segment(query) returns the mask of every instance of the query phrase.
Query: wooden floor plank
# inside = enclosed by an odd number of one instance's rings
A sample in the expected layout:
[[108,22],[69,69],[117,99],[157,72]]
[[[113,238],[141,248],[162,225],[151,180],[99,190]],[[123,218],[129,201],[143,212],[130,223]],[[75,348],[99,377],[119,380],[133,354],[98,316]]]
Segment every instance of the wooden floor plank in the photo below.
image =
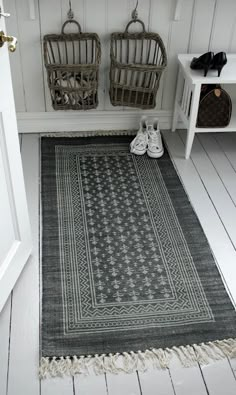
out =
[[224,152],[220,149],[219,144],[215,138],[211,134],[205,133],[207,134],[199,134],[199,139],[201,143],[204,148],[220,178],[222,183],[225,187],[227,191],[236,206],[236,172],[232,166],[230,162]]
[[198,364],[193,367],[187,368],[183,367],[177,357],[173,357],[170,363],[170,369],[169,367],[171,377],[173,384],[175,395],[207,395],[206,387],[202,378],[201,370]]
[[232,359],[230,359],[230,364],[235,374],[235,379],[236,377],[236,358]]
[[[31,223],[33,238],[34,248],[33,252],[14,289],[12,305],[12,325],[10,347],[9,378],[9,395],[21,392],[39,394],[39,382],[37,374],[38,358],[38,344],[39,334],[38,330],[39,322],[38,267],[38,193],[38,183],[32,181],[38,178],[38,146],[37,141],[39,137],[35,136],[27,141],[31,142],[22,145],[22,156],[24,172]],[[22,365],[22,356],[25,362]]]
[[38,261],[39,257],[38,252],[39,248],[38,229],[38,208],[39,192],[38,188],[39,166],[38,161],[39,157],[38,152],[38,135],[23,137],[22,148],[22,158],[28,204],[32,230],[33,242],[33,251],[13,291],[11,336],[10,347],[9,376],[9,382],[8,395],[23,394],[32,394],[36,395],[40,393],[40,388],[38,376],[39,348],[39,269]]
[[216,132],[215,137],[217,141],[220,145],[221,149],[223,150],[230,162],[235,171],[236,171],[236,132],[234,133],[217,133]]
[[[236,271],[236,252],[234,247],[231,242],[222,222],[210,198],[206,187],[202,182],[191,159],[187,160],[184,159],[184,145],[177,133],[165,133],[165,139],[173,157],[173,161],[179,174],[194,209],[203,228],[214,255],[223,280],[230,294],[232,302],[235,304],[236,298],[236,289],[235,285]],[[193,149],[195,145],[195,140],[194,142]]]
[[8,367],[9,345],[10,328],[11,318],[11,298],[12,296],[10,295],[0,315],[0,370],[0,395],[6,395],[7,393],[7,383]]
[[[23,136],[22,148],[26,186],[29,203],[30,216],[33,223],[34,243],[35,249],[14,291],[12,303],[12,335],[10,345],[9,385],[8,395],[23,394],[40,394],[40,384],[38,378],[38,359],[39,313],[38,276],[38,224],[36,219],[38,212],[38,176],[35,166],[38,156],[38,147],[37,136]],[[105,376],[76,376],[73,381],[71,377],[43,380],[41,384],[41,395],[94,395],[174,395],[207,395],[217,395],[221,394],[228,395],[236,394],[234,386],[236,382],[232,369],[236,370],[236,360],[231,360],[231,367],[227,360],[206,367],[182,368],[178,363],[172,361],[170,371],[171,379],[167,371],[150,371],[146,373],[132,374],[107,375],[107,386]],[[236,299],[235,281],[236,275],[236,253],[219,216],[208,194],[207,187],[201,180],[192,161],[183,159],[184,151],[184,146],[178,134],[166,133],[166,140],[171,152],[175,157],[174,162],[183,182],[190,199],[202,225],[224,277],[227,281],[232,295]],[[2,314],[0,320],[0,353],[4,343],[5,359],[8,354],[5,341],[1,339],[2,331]],[[1,384],[1,373],[6,378],[6,363],[1,360],[0,377]],[[226,169],[216,171],[224,171],[224,180],[227,175]],[[4,323],[5,332],[10,328]],[[4,387],[3,395],[7,394]],[[209,389],[207,393],[205,383]],[[225,263],[227,256],[227,266]],[[236,151],[235,144],[234,155]]]
[[[219,217],[208,195],[209,189],[209,181],[204,186],[199,178],[198,174],[191,160],[186,161],[184,158],[184,148],[183,141],[180,141],[178,135],[167,133],[166,140],[169,147],[174,158],[174,162],[181,177],[192,204],[204,229],[206,235],[213,250],[219,266],[223,274],[227,281],[230,290],[233,295],[234,301],[236,296],[234,281],[230,280],[233,272],[234,274],[236,258],[235,251],[230,241]],[[211,375],[211,371],[215,370],[222,381],[221,390],[222,392],[222,385],[227,385],[227,379],[232,383],[232,370],[230,373],[230,367],[227,360],[223,360],[221,364],[223,370],[221,374],[217,364],[212,364],[202,370],[204,377],[206,371],[206,376],[207,388],[209,381],[210,388],[212,385],[210,379]],[[192,153],[194,163],[198,162],[198,169],[200,176],[205,179],[204,170],[209,163],[202,153],[202,148],[199,147],[199,142],[195,139]],[[184,385],[187,385],[189,377],[189,385],[191,385],[191,380],[193,373],[188,370],[189,375],[184,379],[184,371],[178,371],[179,379],[174,370],[171,368],[171,375],[175,388],[177,394],[179,386],[175,384],[184,381]],[[201,168],[197,154],[199,154],[199,158],[203,159],[205,166]],[[211,394],[217,395],[218,392],[214,393],[211,387]],[[181,388],[179,394],[184,395]],[[232,390],[229,383],[229,391]],[[228,270],[226,266],[229,265]],[[226,260],[228,265],[225,264]]]
[[206,366],[201,367],[202,372],[208,391],[209,395],[236,395],[236,381],[234,375],[230,366],[228,360],[222,360]]
[[142,395],[175,395],[170,375],[169,370],[155,370],[151,370],[143,373],[138,372],[141,389],[141,391]]
[[53,378],[41,380],[41,395],[74,395],[73,382],[73,381],[72,377],[55,377],[57,378]]
[[[205,186],[218,213],[222,220],[230,238],[236,249],[236,208],[225,188],[219,176],[209,158],[206,152],[199,141],[197,136],[195,136],[194,144],[192,150],[191,154],[191,158]],[[185,138],[182,132],[180,137],[185,139]]]
[[86,395],[91,394],[91,395],[96,392],[96,395],[107,395],[106,380],[105,375],[99,375],[97,376],[93,374],[93,375],[86,376],[82,375],[78,375],[74,377],[74,381],[75,395]]
[[[10,354],[10,376],[9,395],[17,393],[32,394],[54,394],[73,395],[73,382],[72,378],[62,378],[43,380],[40,392],[40,382],[38,376],[39,354],[39,305],[40,301],[39,290],[39,191],[39,137],[36,135],[24,135],[22,142],[22,157],[27,197],[32,230],[33,242],[33,251],[29,261],[22,274],[21,278],[14,291],[12,321],[12,330]],[[22,355],[24,355],[24,363],[22,366]]]
[[142,395],[140,391],[140,388],[137,374],[135,373],[130,374],[120,373],[116,375],[117,374],[112,374],[108,373],[106,377],[107,377],[107,383],[108,391],[109,395]]

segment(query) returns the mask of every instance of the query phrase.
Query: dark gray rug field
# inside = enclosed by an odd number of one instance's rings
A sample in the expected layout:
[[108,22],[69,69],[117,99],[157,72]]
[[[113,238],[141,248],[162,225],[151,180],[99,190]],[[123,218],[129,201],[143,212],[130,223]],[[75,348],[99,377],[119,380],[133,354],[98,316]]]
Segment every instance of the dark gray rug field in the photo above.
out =
[[178,355],[184,365],[189,365],[197,361],[204,362],[230,355],[236,355],[236,314],[224,287],[206,238],[167,152],[159,160],[151,159],[146,156],[135,156],[129,153],[129,143],[132,137],[97,137],[93,138],[42,138],[42,309],[41,376],[83,372],[91,364],[97,373],[107,371],[132,371],[137,368],[144,368],[147,360],[157,363],[162,367],[167,366],[172,354]]

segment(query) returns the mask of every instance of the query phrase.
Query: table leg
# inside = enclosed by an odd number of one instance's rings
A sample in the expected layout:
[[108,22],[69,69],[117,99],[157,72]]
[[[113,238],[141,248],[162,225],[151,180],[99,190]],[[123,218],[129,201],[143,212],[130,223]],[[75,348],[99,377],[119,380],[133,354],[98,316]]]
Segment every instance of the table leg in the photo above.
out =
[[176,92],[175,99],[174,109],[172,123],[172,132],[175,132],[177,128],[179,116],[178,107],[178,105],[180,97],[182,85],[181,82],[181,80],[183,84],[183,79],[181,74],[181,70],[179,66],[179,68],[177,80]]
[[174,114],[173,112],[172,128],[172,132],[175,132],[176,131],[179,117],[178,106],[177,108],[177,103],[175,103]]
[[188,159],[190,155],[194,138],[195,133],[196,129],[196,124],[197,120],[199,103],[201,88],[201,84],[197,84],[194,86],[193,93],[191,107],[189,122],[189,126],[187,132],[187,136],[185,152],[185,158]]
[[185,154],[185,159],[189,159],[191,151],[194,138],[195,134],[195,131],[192,129],[188,130],[187,135],[186,143]]

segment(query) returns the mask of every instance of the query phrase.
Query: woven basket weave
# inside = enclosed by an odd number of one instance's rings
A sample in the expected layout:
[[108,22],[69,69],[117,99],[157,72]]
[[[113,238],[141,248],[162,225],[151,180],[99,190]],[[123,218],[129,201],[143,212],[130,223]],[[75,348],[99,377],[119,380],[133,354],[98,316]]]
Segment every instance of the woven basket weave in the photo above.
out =
[[[97,92],[98,86],[99,66],[101,58],[101,47],[99,38],[96,33],[81,33],[81,28],[78,22],[74,20],[68,20],[63,24],[61,34],[50,34],[44,36],[44,59],[48,80],[48,85],[51,93],[52,105],[55,110],[86,110],[96,108],[98,104],[98,96]],[[73,23],[77,25],[79,33],[65,33],[65,28],[68,23]]]
[[[122,106],[135,107],[145,109],[151,109],[155,107],[156,103],[156,96],[161,76],[167,64],[167,57],[165,47],[161,38],[157,33],[146,32],[144,23],[139,19],[135,19],[130,21],[127,25],[124,33],[112,33],[111,37],[110,58],[111,56],[110,79],[110,97],[111,103],[115,106]],[[142,25],[143,32],[138,33],[129,33],[130,24],[138,22]]]

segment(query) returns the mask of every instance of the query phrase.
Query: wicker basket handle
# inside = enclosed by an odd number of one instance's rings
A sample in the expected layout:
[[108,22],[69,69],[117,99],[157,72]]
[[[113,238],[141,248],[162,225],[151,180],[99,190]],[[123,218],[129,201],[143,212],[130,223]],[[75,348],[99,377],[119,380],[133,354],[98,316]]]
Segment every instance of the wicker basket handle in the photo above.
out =
[[77,25],[79,32],[80,34],[81,32],[81,27],[79,23],[75,20],[71,19],[73,20],[69,20],[65,21],[63,25],[62,26],[61,33],[64,34],[65,34],[64,30],[65,30],[66,25],[69,24],[73,23]]
[[139,19],[134,19],[130,21],[127,25],[125,31],[125,33],[128,33],[128,28],[129,30],[130,25],[137,22],[141,24],[143,29],[143,33],[144,33],[146,32],[145,25],[143,21]]

